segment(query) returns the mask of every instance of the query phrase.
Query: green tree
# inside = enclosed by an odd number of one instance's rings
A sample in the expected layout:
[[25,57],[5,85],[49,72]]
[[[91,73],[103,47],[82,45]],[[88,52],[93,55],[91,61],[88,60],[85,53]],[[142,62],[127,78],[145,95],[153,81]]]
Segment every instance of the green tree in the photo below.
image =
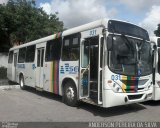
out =
[[4,52],[9,48],[10,44],[9,41],[10,43],[8,32],[8,28],[6,28],[5,21],[6,20],[5,17],[5,11],[6,7],[5,9],[4,5],[0,5],[0,51]]
[[[49,15],[45,12],[44,12],[42,8],[37,8],[34,0],[9,0],[7,4],[5,5],[0,5],[0,35],[2,35],[4,36],[0,37],[0,40],[4,40],[0,43],[5,44],[24,43],[50,35],[58,32],[63,30],[63,22],[61,21],[59,21],[59,19],[57,16],[57,14],[51,14]],[[6,39],[1,39],[3,38],[1,37],[5,38]]]
[[154,33],[156,36],[160,37],[160,24],[158,24],[158,26],[157,30],[154,31]]

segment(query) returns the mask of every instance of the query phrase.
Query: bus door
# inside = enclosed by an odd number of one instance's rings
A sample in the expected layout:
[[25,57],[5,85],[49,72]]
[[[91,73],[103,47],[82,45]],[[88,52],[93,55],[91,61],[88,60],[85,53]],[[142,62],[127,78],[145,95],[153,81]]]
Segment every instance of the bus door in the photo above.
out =
[[[89,37],[84,38],[86,34],[84,31],[84,35],[82,32],[82,39],[80,47],[80,72],[79,89],[79,93],[80,99],[86,99],[86,98],[97,104],[102,104],[102,62],[103,56],[102,58],[103,49],[103,45],[100,44],[103,43],[102,37],[99,35],[97,35]],[[97,32],[98,34],[98,29]]]
[[14,53],[14,67],[13,65],[14,69],[13,67],[13,73],[14,81],[16,81],[16,75],[17,63],[17,53]]
[[79,87],[79,97],[80,99],[84,98],[88,98],[89,96],[89,84],[90,76],[89,72],[90,74],[89,70],[90,66],[89,54],[90,50],[89,49],[89,45],[87,41],[86,40],[82,40],[80,47],[80,72]]
[[36,77],[36,87],[43,89],[44,79],[44,73],[43,69],[44,61],[44,47],[40,47],[42,48],[37,48],[36,52],[37,50],[36,54],[37,54],[36,60],[37,59]]
[[17,74],[16,75],[17,63],[17,56],[18,50],[14,50],[16,51],[13,51],[13,62],[11,67],[13,68],[11,68],[12,72],[11,77],[12,75],[12,81],[17,82],[16,76]]
[[[154,100],[160,100],[160,42],[157,46],[157,48],[158,49],[154,50],[154,57],[153,70],[154,68],[153,73],[153,79],[154,91],[153,89],[154,93],[154,98],[153,96]],[[155,73],[154,71],[155,69]]]

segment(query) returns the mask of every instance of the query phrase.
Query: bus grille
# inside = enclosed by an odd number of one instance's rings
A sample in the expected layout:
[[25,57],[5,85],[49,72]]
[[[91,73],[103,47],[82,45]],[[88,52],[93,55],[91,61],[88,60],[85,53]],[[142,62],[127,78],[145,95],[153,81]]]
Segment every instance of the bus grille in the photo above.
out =
[[121,80],[122,84],[123,82],[123,87],[122,85],[123,90],[127,93],[134,93],[140,91],[144,89],[143,85],[146,84],[147,80],[148,82],[148,79],[138,80],[139,79],[136,79],[132,80]]
[[138,95],[128,95],[128,99],[131,100],[139,99],[144,95],[142,94]]

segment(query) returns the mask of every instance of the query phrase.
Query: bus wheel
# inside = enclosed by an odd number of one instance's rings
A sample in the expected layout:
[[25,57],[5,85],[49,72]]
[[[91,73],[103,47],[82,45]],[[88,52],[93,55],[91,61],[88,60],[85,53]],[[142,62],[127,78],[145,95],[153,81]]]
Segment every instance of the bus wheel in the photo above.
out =
[[67,82],[64,86],[64,94],[63,95],[64,101],[67,105],[72,106],[72,107],[77,106],[78,103],[77,98],[77,94],[76,87],[75,87],[73,82]]
[[23,91],[25,88],[24,81],[24,77],[22,75],[20,78],[20,82],[19,85],[20,83],[20,87]]

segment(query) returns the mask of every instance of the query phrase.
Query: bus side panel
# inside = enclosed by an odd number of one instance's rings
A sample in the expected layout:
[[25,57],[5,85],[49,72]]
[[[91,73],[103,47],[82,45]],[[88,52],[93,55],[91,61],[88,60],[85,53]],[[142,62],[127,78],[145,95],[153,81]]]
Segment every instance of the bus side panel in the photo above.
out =
[[155,69],[156,67],[155,72],[155,85],[153,87],[154,91],[153,89],[153,100],[160,100],[160,85],[159,87],[160,79],[160,74],[158,72],[158,68],[159,64],[158,66],[159,61],[160,57],[159,59],[158,50],[160,49],[157,49],[155,56]]
[[25,68],[24,72],[25,76],[25,84],[28,86],[35,87],[35,79],[36,81],[35,76],[35,64],[33,63],[25,63]]
[[55,94],[59,94],[59,61],[54,61],[50,62],[45,62],[44,67],[44,88],[42,88],[46,91],[51,92]]
[[[24,83],[26,79],[25,70],[26,67],[25,64],[21,63],[18,63],[17,66],[17,72],[16,70],[17,76],[17,83],[19,83],[19,78],[21,73],[22,74],[24,78]],[[25,84],[26,84],[26,83],[25,82]]]
[[[154,87],[154,91],[153,100],[160,100],[160,87],[155,87]],[[157,86],[157,84],[155,85]]]
[[51,62],[45,62],[44,67],[44,87],[43,88],[45,91],[52,92],[51,79],[50,75],[51,73]]
[[62,94],[62,83],[65,78],[69,78],[73,80],[77,88],[78,91],[78,84],[79,70],[79,61],[60,61],[59,68],[59,86],[60,84],[59,88],[59,92],[61,96]]
[[12,67],[13,67],[12,63],[8,63],[7,72],[7,78],[12,81]]

